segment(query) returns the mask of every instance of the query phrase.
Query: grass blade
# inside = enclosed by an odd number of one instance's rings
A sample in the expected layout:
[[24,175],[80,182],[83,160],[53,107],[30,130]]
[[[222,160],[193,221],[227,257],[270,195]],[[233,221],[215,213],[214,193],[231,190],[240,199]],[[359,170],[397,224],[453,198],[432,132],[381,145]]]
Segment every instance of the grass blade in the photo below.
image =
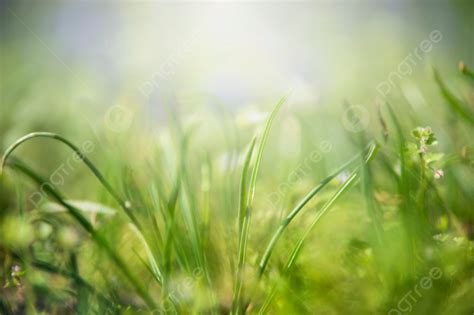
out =
[[234,314],[238,314],[241,302],[243,271],[245,262],[246,244],[246,235],[248,232],[249,222],[247,204],[247,195],[248,191],[247,186],[249,180],[248,175],[251,160],[256,141],[256,137],[255,136],[250,144],[245,157],[240,184],[240,195],[238,217],[238,256],[238,262],[236,280],[234,288],[233,301],[232,310]]
[[[286,275],[289,273],[295,262],[298,255],[302,248],[305,241],[314,227],[320,220],[328,211],[341,195],[351,187],[351,186],[358,178],[357,170],[356,168],[346,180],[331,197],[322,207],[315,218],[313,220],[311,224],[297,243],[290,256],[284,268],[283,274]],[[271,290],[264,303],[258,313],[259,314],[264,314],[267,310],[276,294],[277,288],[276,284]],[[374,157],[378,149],[378,145],[372,145],[369,150],[365,157],[365,164],[369,163]]]
[[[320,191],[332,180],[339,174],[351,165],[355,163],[359,158],[360,154],[357,154],[345,163],[329,176],[325,178],[304,197],[287,216],[286,218],[282,220],[278,228],[272,237],[260,261],[258,274],[260,278],[261,277],[267,265],[274,248],[277,242],[290,223],[296,216],[313,197]],[[375,149],[375,145],[371,145],[369,148],[369,154]]]
[[142,243],[146,253],[149,264],[150,267],[153,275],[160,285],[164,284],[163,283],[163,275],[159,267],[149,246],[144,236],[138,229],[135,225],[131,224],[129,224],[129,228],[134,232],[139,239],[141,243]]
[[281,98],[270,114],[266,122],[261,140],[259,144],[255,165],[252,170],[247,194],[245,193],[246,189],[242,190],[242,183],[245,184],[248,170],[255,141],[252,141],[251,147],[247,153],[246,164],[244,167],[245,174],[242,175],[241,184],[240,208],[238,217],[239,223],[239,248],[238,261],[239,259],[236,283],[234,290],[233,304],[232,309],[232,314],[237,314],[241,312],[240,308],[241,304],[240,298],[242,294],[242,270],[245,265],[246,251],[248,237],[251,218],[251,213],[252,205],[255,194],[257,177],[263,155],[264,150],[272,124],[278,112],[286,100],[286,96]]
[[272,111],[266,122],[261,140],[258,149],[255,165],[252,172],[249,189],[249,196],[248,205],[251,206],[255,195],[257,177],[263,155],[264,150],[268,137],[271,126],[278,112],[282,106],[285,102],[287,97],[282,97]]
[[150,309],[156,309],[157,306],[154,301],[140,282],[132,273],[125,262],[118,254],[104,237],[96,231],[88,220],[82,215],[80,210],[66,202],[65,199],[60,192],[55,189],[52,185],[42,185],[47,181],[34,172],[34,171],[22,163],[16,160],[8,164],[30,178],[39,185],[43,187],[44,191],[64,207],[65,207],[74,219],[90,234],[92,239],[98,246],[104,250],[112,261],[130,282],[140,296],[145,302]]
[[37,138],[47,138],[54,139],[61,142],[71,148],[84,163],[93,173],[98,179],[101,183],[106,189],[121,206],[127,215],[132,221],[136,225],[140,228],[139,222],[131,211],[129,203],[125,202],[113,188],[110,184],[96,167],[78,147],[68,140],[59,135],[53,133],[47,132],[33,132],[19,139],[9,147],[3,155],[0,170],[0,176],[9,157],[14,151],[17,148],[24,143],[32,139]]

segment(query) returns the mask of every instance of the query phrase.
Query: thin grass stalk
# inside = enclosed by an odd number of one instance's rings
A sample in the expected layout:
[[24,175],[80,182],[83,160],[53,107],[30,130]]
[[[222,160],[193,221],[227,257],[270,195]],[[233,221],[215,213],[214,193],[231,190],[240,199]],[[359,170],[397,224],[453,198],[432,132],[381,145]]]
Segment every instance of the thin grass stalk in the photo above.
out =
[[361,165],[361,182],[362,192],[365,198],[366,202],[366,206],[368,214],[373,223],[373,228],[378,246],[382,245],[383,239],[383,231],[382,224],[379,217],[379,209],[377,204],[373,196],[373,190],[374,190],[371,171],[369,163],[362,158]]
[[3,155],[0,170],[0,177],[8,158],[14,151],[18,147],[25,142],[34,138],[49,138],[57,140],[61,142],[71,148],[84,163],[92,172],[95,176],[112,196],[120,205],[122,207],[126,214],[137,227],[141,229],[140,224],[131,210],[130,204],[123,200],[120,196],[101,173],[97,168],[90,160],[78,147],[68,140],[59,135],[53,133],[47,132],[35,132],[28,134],[19,139],[8,148]]
[[[356,168],[351,174],[348,179],[344,182],[332,196],[322,207],[316,216],[313,220],[311,224],[297,243],[290,256],[285,266],[283,271],[283,275],[288,275],[295,262],[298,255],[301,250],[304,243],[307,238],[314,227],[327,212],[342,194],[349,189],[352,184],[357,180],[358,174]],[[276,294],[277,288],[276,284],[271,290],[264,303],[258,313],[259,314],[264,314],[270,305],[272,301]],[[364,164],[368,164],[372,160],[376,153],[378,148],[376,145],[373,145],[369,150],[365,158]]]
[[256,141],[256,137],[254,137],[251,142],[247,151],[244,162],[240,184],[240,192],[238,218],[238,262],[236,279],[234,289],[232,308],[232,313],[237,315],[240,310],[243,281],[243,274],[245,265],[246,243],[246,235],[248,232],[248,225],[249,225],[247,204],[248,196],[248,187],[247,187],[249,179],[248,173],[249,173],[250,164]]
[[[357,174],[356,169],[343,184],[325,204],[324,204],[311,224],[304,233],[300,240],[298,241],[289,258],[283,270],[283,275],[287,275],[293,266],[296,259],[303,246],[304,242],[305,241],[316,224],[327,212],[337,199],[341,196],[344,191],[346,191],[357,178]],[[276,295],[278,288],[278,284],[275,284],[272,288],[269,295],[268,295],[258,313],[259,314],[265,314],[270,306],[273,300]]]
[[[279,226],[273,235],[269,243],[266,248],[264,253],[259,263],[258,276],[261,277],[267,265],[271,255],[277,242],[288,226],[291,222],[296,216],[313,197],[320,191],[332,180],[347,168],[359,160],[360,153],[359,153],[346,162],[329,176],[325,178],[304,197],[287,216],[286,218],[282,220]],[[369,146],[369,152],[373,149],[374,145]]]
[[154,277],[161,286],[163,283],[163,275],[153,254],[144,236],[136,226],[132,224],[129,224],[129,227],[135,234],[139,239],[141,243],[142,243],[146,253],[149,264],[151,268],[152,273]]
[[244,200],[245,202],[245,206],[239,214],[239,251],[238,258],[239,262],[237,268],[237,274],[236,286],[234,292],[235,298],[233,301],[232,314],[236,314],[240,313],[242,290],[243,286],[242,284],[243,270],[245,265],[247,244],[252,212],[252,206],[255,194],[257,178],[265,147],[272,124],[278,112],[286,100],[286,96],[281,98],[270,114],[265,124],[262,137],[258,147],[255,165],[252,170],[246,199],[241,200],[241,205]]
[[[358,168],[352,172],[350,176],[336,192],[323,206],[309,227],[298,242],[289,259],[285,267],[285,272],[289,271],[293,265],[303,245],[309,234],[314,227],[319,221],[328,211],[337,199],[355,182],[358,177]],[[371,147],[365,158],[364,164],[369,163],[374,157],[377,152],[378,146],[374,145],[375,146]]]
[[250,207],[253,201],[255,195],[257,178],[263,154],[268,137],[272,124],[278,112],[287,99],[286,95],[285,97],[281,98],[280,100],[274,108],[269,116],[265,125],[264,130],[258,150],[254,168],[253,169],[251,177],[249,189],[250,189],[249,195],[249,199],[247,203]]

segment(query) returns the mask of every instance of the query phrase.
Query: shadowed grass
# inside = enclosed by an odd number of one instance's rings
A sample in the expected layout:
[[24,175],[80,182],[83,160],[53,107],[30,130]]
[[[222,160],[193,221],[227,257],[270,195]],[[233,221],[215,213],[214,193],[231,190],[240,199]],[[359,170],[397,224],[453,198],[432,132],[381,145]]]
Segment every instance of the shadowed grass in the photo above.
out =
[[458,114],[461,117],[471,124],[471,126],[474,125],[474,113],[465,107],[462,102],[457,99],[447,87],[443,81],[440,75],[436,69],[433,69],[434,77],[437,84],[443,96],[452,110]]
[[[89,233],[92,239],[109,257],[118,268],[130,282],[137,292],[143,299],[150,309],[155,309],[157,306],[154,301],[148,293],[148,292],[142,285],[138,278],[133,275],[127,264],[119,255],[102,235],[96,231],[87,219],[81,214],[80,210],[67,203],[61,193],[50,185],[45,185],[44,188],[48,195],[68,210],[69,214],[79,223],[81,227]],[[47,181],[38,175],[31,169],[22,163],[16,160],[8,163],[10,166],[24,174],[34,181],[37,185],[41,185]]]

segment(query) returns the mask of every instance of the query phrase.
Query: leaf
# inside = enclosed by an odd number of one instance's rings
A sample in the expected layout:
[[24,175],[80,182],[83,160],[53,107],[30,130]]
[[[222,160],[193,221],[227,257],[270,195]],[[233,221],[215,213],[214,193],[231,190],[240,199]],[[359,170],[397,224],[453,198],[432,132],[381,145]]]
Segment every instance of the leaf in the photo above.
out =
[[430,152],[425,155],[425,160],[427,164],[429,164],[440,161],[444,156],[444,153],[434,153]]
[[[109,207],[102,204],[90,201],[82,200],[65,200],[66,202],[84,212],[89,213],[94,213],[110,215],[114,215],[117,211],[117,210]],[[58,203],[52,202],[48,202],[41,206],[40,210],[47,212],[55,213],[60,212],[66,212],[67,208],[62,205]]]

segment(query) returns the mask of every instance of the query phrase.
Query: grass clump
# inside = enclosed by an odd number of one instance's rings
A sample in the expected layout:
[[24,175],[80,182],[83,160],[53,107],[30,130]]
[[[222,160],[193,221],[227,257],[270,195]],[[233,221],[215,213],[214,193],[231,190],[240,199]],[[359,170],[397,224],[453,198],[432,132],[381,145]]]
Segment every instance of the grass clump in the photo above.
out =
[[[137,151],[125,150],[129,155],[106,154],[107,144],[101,142],[100,151],[88,157],[67,137],[48,132],[33,132],[19,139],[5,151],[2,161],[2,186],[10,191],[1,222],[3,234],[10,233],[19,220],[35,233],[33,238],[3,238],[0,247],[4,283],[0,313],[69,312],[107,314],[123,313],[236,314],[251,313],[266,314],[313,313],[317,310],[324,314],[375,313],[402,312],[400,301],[431,273],[431,285],[410,304],[412,312],[418,314],[464,314],[472,311],[473,230],[472,153],[472,100],[463,101],[447,87],[439,72],[435,71],[436,99],[447,106],[434,108],[433,112],[450,111],[447,116],[429,115],[407,119],[401,114],[412,106],[395,99],[397,107],[381,103],[379,118],[362,130],[329,139],[335,148],[292,184],[278,203],[269,204],[265,197],[280,188],[296,160],[304,156],[325,131],[321,126],[332,117],[324,109],[304,114],[296,113],[297,121],[304,133],[300,139],[288,139],[280,121],[293,115],[276,115],[285,109],[286,97],[278,102],[268,116],[261,133],[250,131],[241,132],[229,123],[222,140],[230,151],[222,169],[217,158],[222,149],[205,141],[216,129],[195,125],[188,126],[178,117],[172,117],[165,135],[142,156]],[[77,180],[76,189],[55,185],[29,165],[42,163],[22,162],[15,157],[25,145],[35,138],[52,139],[70,148],[98,180],[99,186],[88,175]],[[17,173],[24,175],[47,194],[49,201],[63,209],[52,212],[28,203],[28,192],[37,190],[27,182],[18,180]],[[282,150],[296,140],[301,141],[301,153],[283,159]],[[71,202],[65,195],[82,194],[87,201]],[[64,227],[75,236],[74,242],[60,242],[71,234],[60,232]],[[463,76],[470,77],[470,70],[464,65],[461,70]],[[123,211],[110,211],[117,204]],[[94,201],[94,210],[86,209]],[[245,151],[240,159],[236,152]]]

